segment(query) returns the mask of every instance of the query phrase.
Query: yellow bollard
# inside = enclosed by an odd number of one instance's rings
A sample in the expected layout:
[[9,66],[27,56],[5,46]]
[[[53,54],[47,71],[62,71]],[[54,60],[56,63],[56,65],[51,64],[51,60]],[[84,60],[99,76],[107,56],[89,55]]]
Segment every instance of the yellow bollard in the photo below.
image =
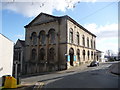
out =
[[17,88],[17,81],[14,77],[8,76],[7,76],[5,80],[4,88]]

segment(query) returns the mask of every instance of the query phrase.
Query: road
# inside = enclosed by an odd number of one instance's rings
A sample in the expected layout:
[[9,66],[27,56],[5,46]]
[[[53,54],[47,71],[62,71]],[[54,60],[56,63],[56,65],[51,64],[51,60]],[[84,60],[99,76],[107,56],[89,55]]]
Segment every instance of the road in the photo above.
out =
[[114,63],[101,63],[99,66],[95,67],[87,67],[87,65],[81,68],[85,68],[83,69],[80,68],[82,67],[77,67],[69,70],[63,71],[62,71],[50,74],[45,75],[35,76],[30,78],[26,78],[22,80],[22,82],[35,83],[33,84],[37,84],[32,87],[33,88],[118,88],[118,83],[119,85],[118,80],[120,79],[118,75],[111,74],[108,69],[109,66],[113,64]]

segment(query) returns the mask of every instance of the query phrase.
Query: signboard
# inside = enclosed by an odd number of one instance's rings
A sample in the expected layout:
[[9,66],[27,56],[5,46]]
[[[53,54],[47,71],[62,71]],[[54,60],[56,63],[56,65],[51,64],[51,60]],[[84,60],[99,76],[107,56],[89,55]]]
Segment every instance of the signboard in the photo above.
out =
[[[67,56],[67,61],[70,61],[70,55]],[[76,61],[76,55],[74,55],[73,58],[74,61]]]
[[67,61],[70,61],[70,55],[67,56]]
[[76,61],[76,56],[74,54],[74,61]]

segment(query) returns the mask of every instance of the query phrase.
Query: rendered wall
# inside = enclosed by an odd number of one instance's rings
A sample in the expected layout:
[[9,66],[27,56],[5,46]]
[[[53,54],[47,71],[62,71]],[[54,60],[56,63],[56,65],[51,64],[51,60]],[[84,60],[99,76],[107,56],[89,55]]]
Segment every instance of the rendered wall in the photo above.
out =
[[[0,80],[2,76],[5,75],[12,75],[13,59],[13,45],[14,45],[12,41],[11,41],[7,38],[4,36],[0,34]],[[0,85],[1,87],[1,83],[0,81]]]

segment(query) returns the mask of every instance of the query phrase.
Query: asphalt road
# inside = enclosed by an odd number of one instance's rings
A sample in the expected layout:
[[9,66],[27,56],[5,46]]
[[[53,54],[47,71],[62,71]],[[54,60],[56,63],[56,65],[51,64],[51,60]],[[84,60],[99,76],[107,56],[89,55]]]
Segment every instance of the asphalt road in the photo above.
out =
[[119,80],[120,80],[119,76],[117,75],[116,75],[109,73],[108,67],[112,64],[110,63],[107,63],[103,64],[99,65],[101,66],[95,67],[90,67],[85,70],[86,71],[79,72],[79,69],[76,73],[62,77],[54,78],[57,79],[52,81],[52,82],[45,84],[44,88],[118,88],[118,85],[119,84],[118,81]]
[[49,74],[37,76],[32,77],[23,79],[22,81],[25,82],[31,83],[35,83],[35,85],[30,87],[33,88],[118,88],[118,86],[120,86],[118,82],[119,80],[120,82],[120,76],[116,75],[110,73],[108,69],[110,65],[112,65],[114,62],[110,63],[101,63],[99,66],[95,67],[89,67],[85,66],[85,69],[79,69],[82,67],[79,67],[66,71]]

